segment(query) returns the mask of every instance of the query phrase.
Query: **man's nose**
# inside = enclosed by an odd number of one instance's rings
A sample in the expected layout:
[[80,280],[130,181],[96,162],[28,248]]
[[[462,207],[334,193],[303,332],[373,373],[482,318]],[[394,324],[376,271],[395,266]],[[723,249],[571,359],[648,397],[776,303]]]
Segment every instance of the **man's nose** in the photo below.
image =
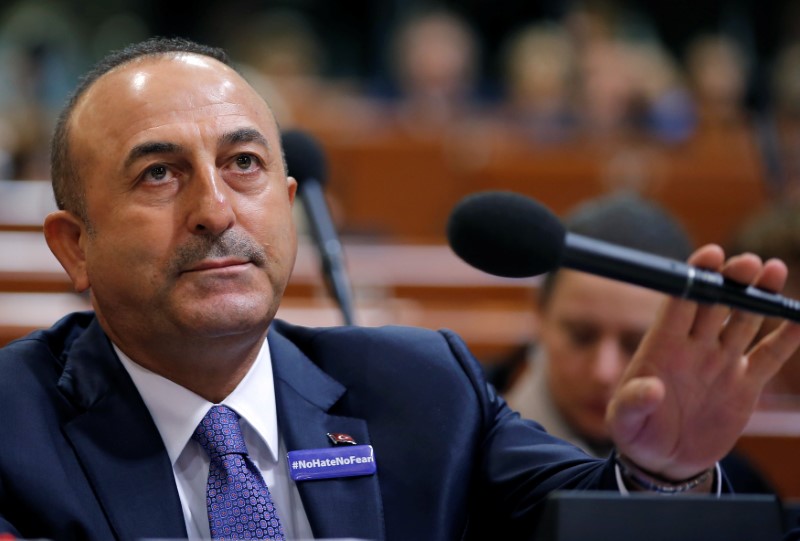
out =
[[611,386],[615,386],[621,377],[623,369],[625,365],[625,356],[622,348],[618,341],[610,337],[605,337],[598,343],[594,360],[592,367],[592,376],[595,381]]
[[232,205],[230,188],[215,168],[209,168],[195,174],[191,181],[191,187],[187,192],[189,212],[187,225],[192,233],[204,235],[219,235],[231,227],[235,220],[235,213]]

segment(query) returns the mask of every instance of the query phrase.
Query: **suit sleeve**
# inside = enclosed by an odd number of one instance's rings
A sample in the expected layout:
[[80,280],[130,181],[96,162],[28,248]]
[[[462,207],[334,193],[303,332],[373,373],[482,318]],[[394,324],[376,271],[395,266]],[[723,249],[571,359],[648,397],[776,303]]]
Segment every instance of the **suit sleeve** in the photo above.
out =
[[[482,368],[459,337],[450,331],[441,331],[448,342],[451,350],[472,384],[482,413],[481,425],[480,460],[474,475],[475,481],[472,493],[477,494],[471,506],[480,508],[479,519],[471,524],[470,530],[484,531],[487,537],[517,539],[513,532],[528,531],[532,532],[542,513],[547,496],[557,490],[589,489],[618,491],[614,470],[614,460],[592,458],[580,449],[549,434],[538,423],[523,419],[508,406],[485,379]],[[499,533],[498,528],[509,529]],[[482,524],[484,516],[489,518]]]

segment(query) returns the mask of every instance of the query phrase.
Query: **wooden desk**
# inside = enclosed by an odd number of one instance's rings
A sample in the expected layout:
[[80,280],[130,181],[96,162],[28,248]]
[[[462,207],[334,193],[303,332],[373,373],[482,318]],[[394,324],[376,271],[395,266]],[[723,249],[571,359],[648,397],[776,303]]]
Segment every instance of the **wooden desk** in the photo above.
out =
[[0,231],[41,231],[44,219],[47,214],[57,209],[50,181],[35,181],[31,180],[21,181],[0,180]]
[[[433,329],[450,329],[459,334],[465,341],[475,356],[482,361],[496,359],[531,340],[536,330],[537,321],[531,310],[520,310],[517,306],[504,303],[490,303],[469,307],[423,303],[408,299],[393,298],[380,301],[357,302],[355,315],[358,325],[370,327],[389,325],[403,325]],[[276,316],[292,323],[308,326],[328,326],[339,325],[343,322],[338,308],[328,299],[317,300],[285,298]]]
[[784,499],[800,499],[800,426],[800,408],[793,410],[760,410],[755,412],[738,443],[736,448],[751,461],[773,485],[780,496]]
[[51,253],[41,232],[15,231],[0,231],[0,292],[72,292],[73,288],[70,280],[58,261]]
[[726,243],[744,219],[758,211],[769,199],[753,134],[746,129],[710,136],[701,135],[680,145],[655,144],[642,139],[617,143],[577,141],[546,145],[537,144],[495,124],[469,133],[443,133],[439,138],[415,139],[407,134],[379,132],[369,137],[348,136],[346,127],[341,134],[327,134],[322,141],[331,166],[328,190],[342,231],[351,234],[369,234],[399,241],[415,238],[441,242],[445,235],[445,225],[454,205],[465,195],[476,191],[506,189],[534,197],[560,215],[588,199],[620,189],[636,191],[661,203],[680,219],[696,243]]
[[0,293],[0,346],[4,345],[10,341],[35,330],[49,327],[59,319],[68,313],[90,309],[91,305],[87,297],[68,293]]

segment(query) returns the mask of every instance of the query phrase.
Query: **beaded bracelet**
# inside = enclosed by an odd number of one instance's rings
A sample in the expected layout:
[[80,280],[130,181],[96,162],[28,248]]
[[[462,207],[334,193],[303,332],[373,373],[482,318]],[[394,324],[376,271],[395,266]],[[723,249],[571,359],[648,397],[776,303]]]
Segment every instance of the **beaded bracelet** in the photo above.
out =
[[640,488],[649,491],[661,494],[672,495],[690,491],[707,481],[716,469],[711,468],[691,478],[676,482],[646,471],[640,468],[624,457],[619,452],[615,452],[615,460],[625,477],[631,481]]

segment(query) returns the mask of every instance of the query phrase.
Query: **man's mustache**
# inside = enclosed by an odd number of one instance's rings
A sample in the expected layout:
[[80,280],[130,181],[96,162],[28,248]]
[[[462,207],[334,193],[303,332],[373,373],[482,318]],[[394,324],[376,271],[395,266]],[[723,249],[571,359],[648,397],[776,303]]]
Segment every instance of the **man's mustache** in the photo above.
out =
[[246,259],[260,267],[264,266],[268,260],[267,255],[263,247],[249,236],[241,232],[228,230],[221,235],[215,237],[207,236],[195,236],[177,249],[170,263],[170,269],[177,274],[207,259],[230,257],[236,257]]

